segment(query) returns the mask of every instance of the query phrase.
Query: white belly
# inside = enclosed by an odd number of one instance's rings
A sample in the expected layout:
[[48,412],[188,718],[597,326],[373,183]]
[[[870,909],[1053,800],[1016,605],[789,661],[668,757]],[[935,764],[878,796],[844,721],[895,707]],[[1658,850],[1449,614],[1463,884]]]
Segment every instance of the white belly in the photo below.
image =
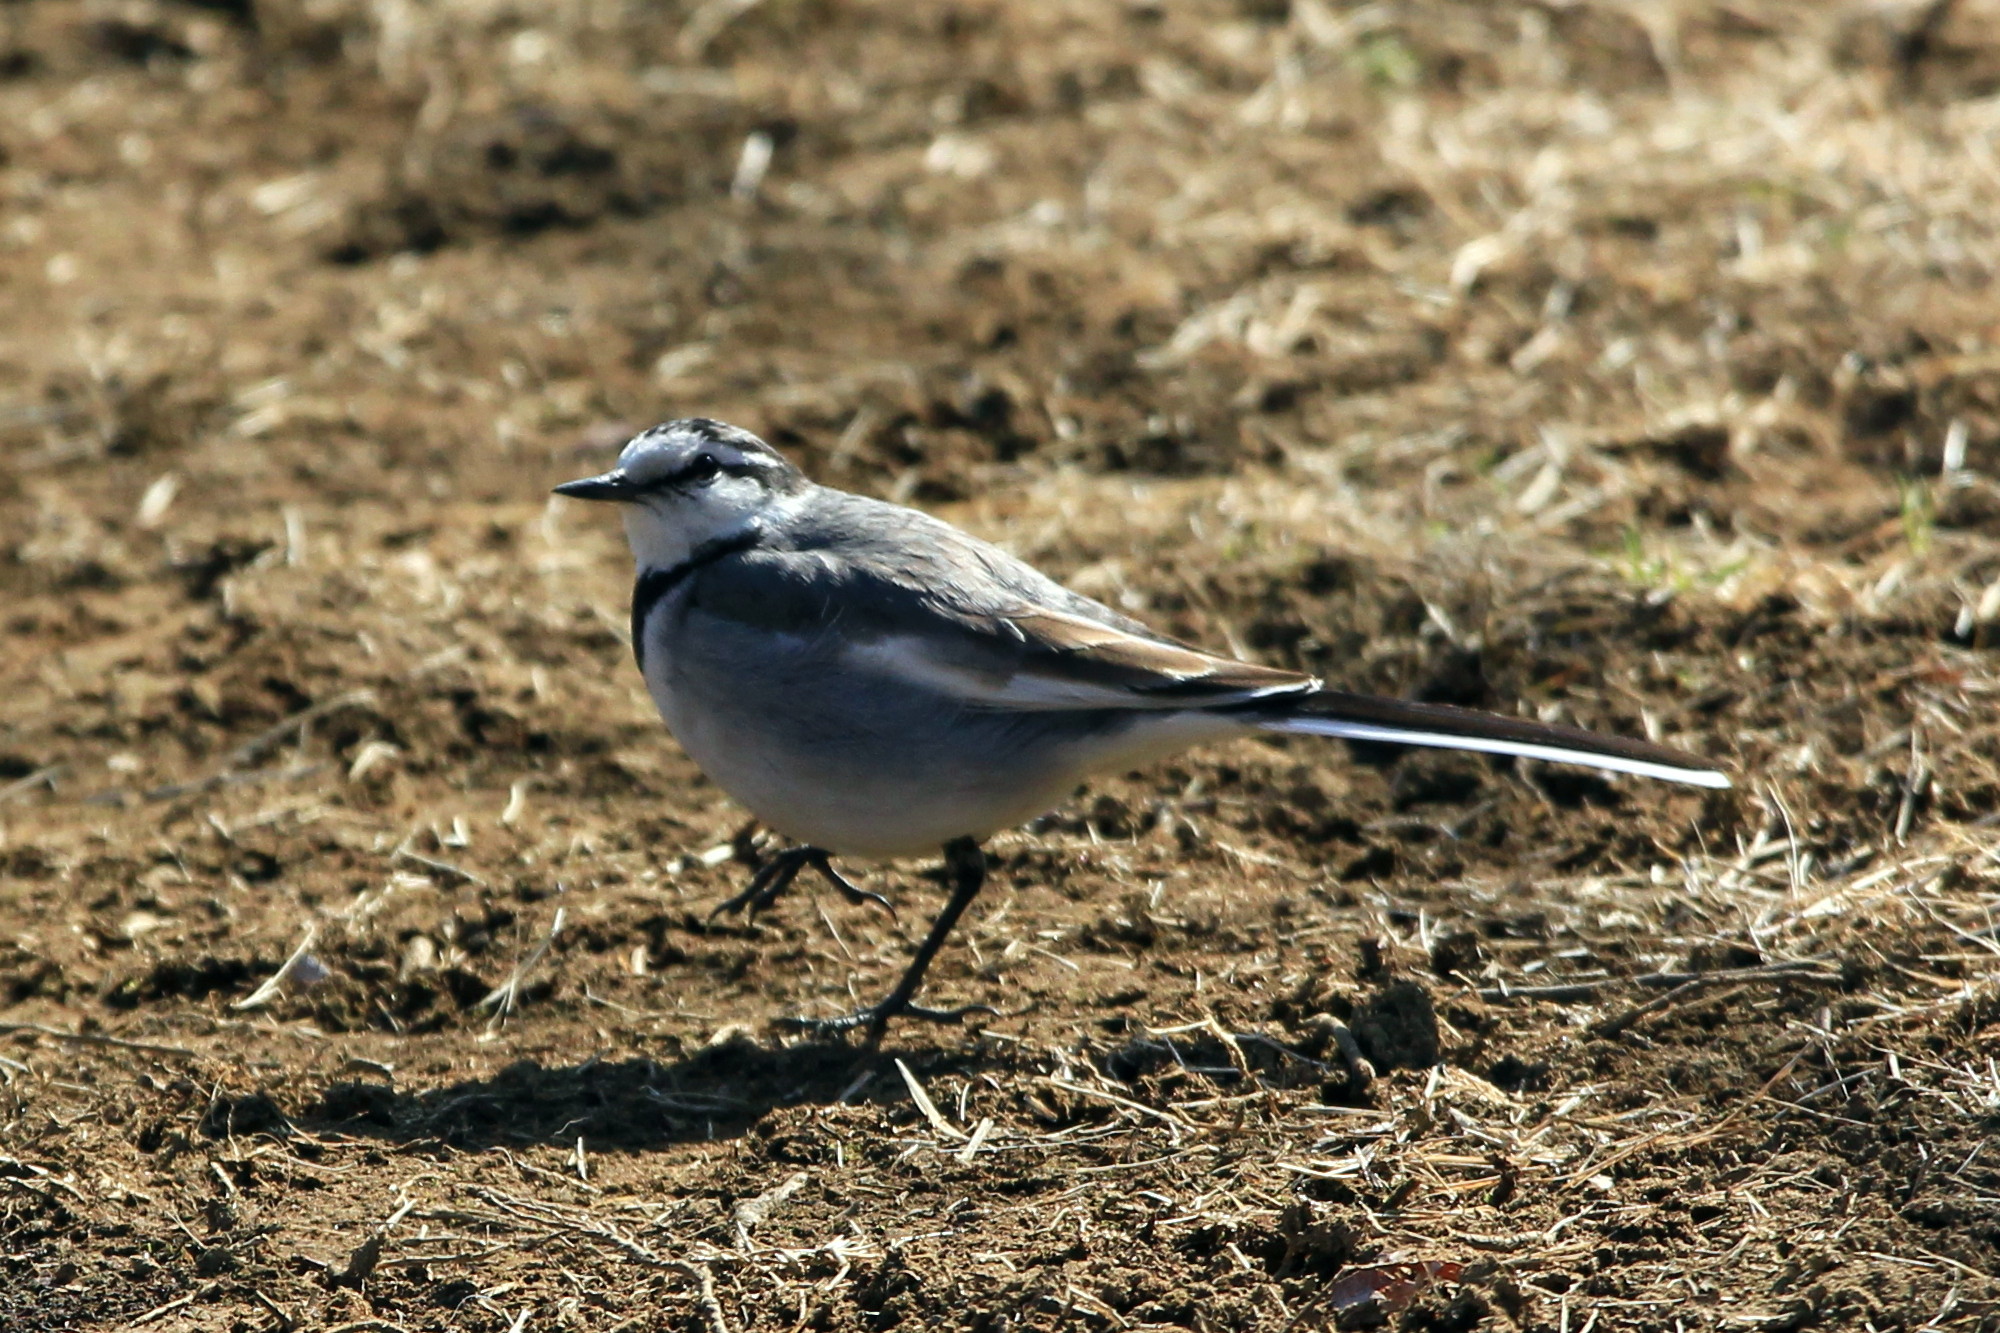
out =
[[[1135,714],[1130,729],[1072,735],[1063,728],[1063,715],[932,714],[898,738],[822,716],[827,727],[804,734],[791,715],[742,709],[711,701],[706,706],[681,692],[657,688],[654,699],[676,739],[709,777],[777,833],[843,855],[880,859],[929,855],[959,836],[981,839],[1060,805],[1089,773],[1140,766],[1196,744],[1241,734],[1247,729],[1233,718],[1196,712]],[[822,696],[821,706],[837,713],[839,699]],[[1018,723],[1034,729],[1022,745]]]
[[1076,765],[1065,756],[1038,773],[994,773],[975,743],[947,763],[914,754],[903,755],[866,737],[846,745],[829,745],[825,736],[795,737],[773,719],[726,708],[704,707],[680,694],[655,690],[655,702],[677,740],[708,777],[770,827],[789,838],[844,855],[875,858],[930,855],[956,837],[982,837],[1029,819],[1065,799],[1080,775]]

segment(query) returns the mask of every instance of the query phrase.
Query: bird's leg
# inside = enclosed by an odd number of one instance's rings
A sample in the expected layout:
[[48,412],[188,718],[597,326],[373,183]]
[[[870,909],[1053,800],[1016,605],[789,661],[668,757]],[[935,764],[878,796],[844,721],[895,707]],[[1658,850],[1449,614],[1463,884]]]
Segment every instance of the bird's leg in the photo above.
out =
[[944,847],[946,864],[953,881],[952,893],[896,987],[883,1001],[863,1009],[831,1019],[787,1018],[784,1022],[824,1036],[867,1027],[869,1046],[878,1045],[889,1020],[904,1016],[933,1022],[956,1023],[973,1013],[997,1013],[990,1005],[972,1005],[951,1009],[936,1009],[915,1005],[912,1001],[933,958],[982,887],[986,872],[986,861],[977,841],[961,837]]
[[745,912],[752,917],[775,902],[789,887],[802,868],[818,859],[821,865],[825,865],[826,853],[817,848],[801,846],[786,849],[775,854],[764,866],[760,867],[744,890],[715,907],[708,916],[710,921],[721,915]]

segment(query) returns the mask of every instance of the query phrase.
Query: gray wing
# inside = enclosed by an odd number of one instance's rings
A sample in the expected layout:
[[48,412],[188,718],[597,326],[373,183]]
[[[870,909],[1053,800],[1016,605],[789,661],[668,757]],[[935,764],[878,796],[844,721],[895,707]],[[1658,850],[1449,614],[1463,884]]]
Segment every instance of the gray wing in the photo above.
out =
[[849,669],[944,693],[970,706],[1008,710],[1169,709],[1237,703],[1308,692],[1318,685],[1312,677],[1216,656],[1162,637],[1099,603],[1076,594],[996,548],[916,511],[822,490],[824,500],[790,526],[783,546],[764,545],[718,561],[698,574],[689,605],[711,615],[814,642]]

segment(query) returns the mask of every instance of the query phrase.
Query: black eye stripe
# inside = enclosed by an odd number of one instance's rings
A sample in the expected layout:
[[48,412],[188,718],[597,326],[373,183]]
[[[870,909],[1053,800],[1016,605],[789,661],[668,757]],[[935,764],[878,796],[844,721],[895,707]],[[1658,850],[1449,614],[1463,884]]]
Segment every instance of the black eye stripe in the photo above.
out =
[[721,475],[748,477],[759,475],[764,466],[762,460],[748,458],[736,461],[725,462],[710,453],[703,452],[675,471],[645,484],[642,489],[648,493],[659,493],[679,489],[690,483]]
[[717,475],[723,470],[721,464],[713,454],[706,452],[698,454],[686,465],[668,478],[668,484],[677,485],[693,481],[707,480]]

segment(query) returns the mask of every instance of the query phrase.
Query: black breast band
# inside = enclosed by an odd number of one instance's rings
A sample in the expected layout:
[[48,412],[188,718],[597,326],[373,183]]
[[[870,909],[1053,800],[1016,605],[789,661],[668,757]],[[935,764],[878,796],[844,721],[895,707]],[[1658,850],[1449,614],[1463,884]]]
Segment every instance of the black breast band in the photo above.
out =
[[631,606],[631,640],[635,658],[643,676],[645,664],[644,626],[653,609],[681,583],[696,571],[725,557],[759,545],[762,533],[754,527],[729,536],[712,539],[696,548],[686,560],[669,568],[643,571],[636,579]]

